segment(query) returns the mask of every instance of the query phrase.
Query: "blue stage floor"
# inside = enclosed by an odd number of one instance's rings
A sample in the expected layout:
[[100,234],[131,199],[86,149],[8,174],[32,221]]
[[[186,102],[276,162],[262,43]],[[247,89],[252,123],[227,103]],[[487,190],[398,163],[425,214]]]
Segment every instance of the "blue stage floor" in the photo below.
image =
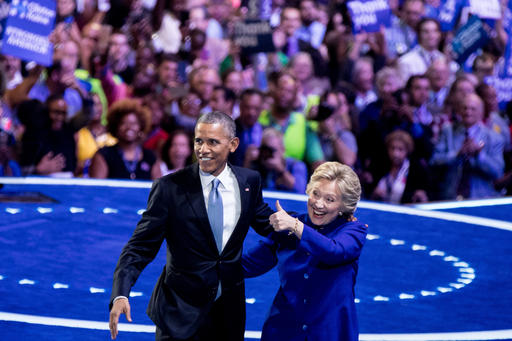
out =
[[[421,205],[415,207],[395,206],[362,201],[356,213],[357,218],[369,225],[369,235],[361,257],[356,291],[361,340],[487,340],[512,339],[512,199],[499,200]],[[32,178],[26,179],[0,178],[0,183],[6,184],[0,193],[38,192],[55,199],[55,203],[0,203],[0,340],[108,340],[108,304],[114,267],[121,250],[131,234],[145,205],[150,186],[147,182],[118,182],[93,180]],[[145,311],[153,286],[165,263],[165,256],[162,250],[153,263],[145,270],[133,289],[131,301],[133,324],[123,323],[118,340],[154,340],[153,327]],[[276,271],[272,271],[264,276],[246,281],[247,312],[247,340],[256,340],[278,284]],[[305,196],[265,191],[265,200],[273,207],[277,198],[285,210],[305,212]],[[259,237],[251,231],[245,243],[254,243]]]

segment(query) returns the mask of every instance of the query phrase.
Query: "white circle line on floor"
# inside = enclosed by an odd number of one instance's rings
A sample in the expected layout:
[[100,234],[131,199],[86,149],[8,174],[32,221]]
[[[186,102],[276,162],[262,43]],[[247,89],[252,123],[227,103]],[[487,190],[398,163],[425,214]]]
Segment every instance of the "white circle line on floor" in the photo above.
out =
[[[359,201],[358,208],[372,209],[382,211],[412,215],[427,217],[490,227],[512,231],[512,223],[510,222],[453,213],[424,210],[412,207],[373,202]],[[50,185],[72,185],[95,186],[134,188],[151,188],[152,182],[148,181],[118,180],[90,179],[72,178],[68,179],[45,177],[29,177],[23,178],[5,177],[0,180],[1,184]],[[263,197],[269,198],[293,200],[307,202],[307,195],[283,192],[263,191]],[[497,204],[501,202],[508,203],[510,198],[499,198],[493,199],[493,203]],[[464,201],[457,204],[461,205]]]
[[[465,332],[443,333],[425,333],[403,334],[360,334],[360,340],[365,341],[372,341],[380,340],[385,341],[404,340],[427,341],[456,340],[490,340],[507,339],[512,338],[512,330],[495,330],[493,331],[479,331]],[[61,318],[1,312],[0,313],[0,320],[4,321],[64,327],[101,330],[109,330],[108,322]],[[119,323],[118,328],[120,332],[130,332],[155,333],[155,326],[147,325],[123,323]],[[257,331],[245,331],[245,338],[252,339],[261,339],[261,332]]]

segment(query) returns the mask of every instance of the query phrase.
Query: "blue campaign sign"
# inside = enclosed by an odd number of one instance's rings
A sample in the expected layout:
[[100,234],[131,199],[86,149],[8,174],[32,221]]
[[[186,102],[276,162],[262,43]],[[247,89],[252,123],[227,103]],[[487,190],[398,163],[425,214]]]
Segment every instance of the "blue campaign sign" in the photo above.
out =
[[14,56],[26,61],[34,61],[41,65],[48,66],[52,64],[53,45],[49,42],[49,36],[54,28],[56,16],[56,1],[50,0],[12,0],[11,5],[7,19],[2,40],[2,53]]
[[385,0],[353,0],[347,3],[347,6],[351,16],[353,27],[353,33],[356,34],[362,32],[377,32],[380,30],[380,26],[389,27],[391,24],[391,11],[388,2]]
[[8,17],[10,5],[10,0],[8,0],[0,2],[0,41],[3,34],[5,25],[7,17]]
[[438,19],[441,25],[441,31],[446,32],[453,30],[453,29],[462,9],[466,3],[466,0],[442,0],[439,9],[439,14]]
[[452,43],[452,50],[454,55],[454,59],[460,64],[463,64],[468,57],[486,43],[491,38],[485,29],[481,20],[476,16],[471,16],[467,23],[457,31]]

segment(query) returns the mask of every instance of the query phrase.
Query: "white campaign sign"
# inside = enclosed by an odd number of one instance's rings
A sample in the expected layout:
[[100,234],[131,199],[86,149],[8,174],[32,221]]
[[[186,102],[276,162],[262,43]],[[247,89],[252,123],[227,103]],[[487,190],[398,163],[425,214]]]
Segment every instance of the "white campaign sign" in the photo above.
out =
[[470,12],[482,18],[491,19],[500,19],[502,15],[499,0],[470,0]]

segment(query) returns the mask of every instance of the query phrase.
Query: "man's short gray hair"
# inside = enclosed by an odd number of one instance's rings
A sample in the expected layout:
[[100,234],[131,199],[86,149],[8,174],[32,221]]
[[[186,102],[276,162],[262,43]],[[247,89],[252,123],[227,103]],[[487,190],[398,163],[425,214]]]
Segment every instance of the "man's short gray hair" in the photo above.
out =
[[222,125],[228,134],[228,138],[234,138],[236,135],[236,126],[234,120],[228,115],[220,111],[212,111],[214,112],[207,113],[200,116],[196,123],[196,128],[199,123],[212,124],[218,124]]

